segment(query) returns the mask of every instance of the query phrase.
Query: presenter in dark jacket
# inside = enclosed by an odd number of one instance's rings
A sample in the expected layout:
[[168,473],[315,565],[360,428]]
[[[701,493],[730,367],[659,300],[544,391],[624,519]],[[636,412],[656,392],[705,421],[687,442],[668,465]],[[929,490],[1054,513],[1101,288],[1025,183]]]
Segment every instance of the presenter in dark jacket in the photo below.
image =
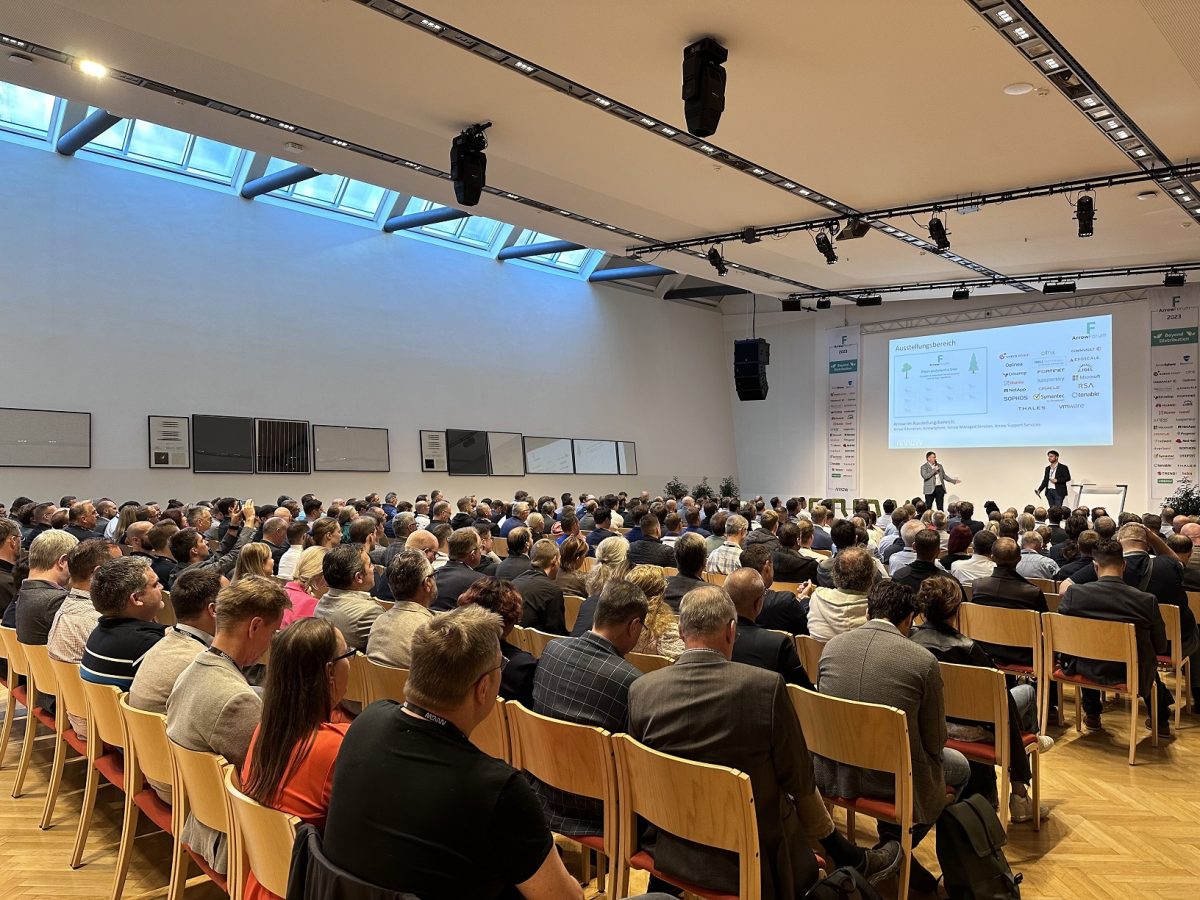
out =
[[1045,469],[1043,478],[1039,486],[1035,490],[1040,494],[1045,491],[1046,501],[1049,506],[1061,506],[1067,497],[1067,485],[1071,480],[1070,470],[1066,465],[1059,462],[1059,454],[1057,450],[1052,450],[1047,453],[1048,464]]

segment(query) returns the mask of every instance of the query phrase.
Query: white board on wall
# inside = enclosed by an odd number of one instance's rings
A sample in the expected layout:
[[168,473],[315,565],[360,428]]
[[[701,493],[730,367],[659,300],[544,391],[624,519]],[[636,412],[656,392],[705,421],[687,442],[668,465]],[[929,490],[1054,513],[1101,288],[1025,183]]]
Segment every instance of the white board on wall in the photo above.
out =
[[575,474],[571,439],[565,438],[531,437],[527,436],[524,439],[525,463],[527,474]]
[[312,429],[313,439],[314,471],[349,471],[382,472],[390,471],[388,428],[354,427],[319,425],[313,424]]
[[91,413],[1,408],[0,413],[0,467],[50,467],[91,468]]
[[573,441],[576,474],[590,475],[615,475],[619,473],[617,455],[616,442],[609,440],[594,440],[584,439]]
[[487,432],[488,438],[491,474],[495,476],[522,476],[526,475],[523,436],[519,433]]

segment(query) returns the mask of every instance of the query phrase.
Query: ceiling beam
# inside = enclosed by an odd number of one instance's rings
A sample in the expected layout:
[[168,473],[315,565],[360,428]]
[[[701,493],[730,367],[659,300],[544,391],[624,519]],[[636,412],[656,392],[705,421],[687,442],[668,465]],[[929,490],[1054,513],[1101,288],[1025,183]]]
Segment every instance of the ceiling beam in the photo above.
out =
[[589,282],[601,282],[637,278],[654,277],[675,274],[673,270],[651,265],[637,265],[594,271],[588,278]]
[[497,259],[502,260],[518,259],[564,252],[568,252],[589,249],[582,245],[564,240],[559,240],[539,243],[512,246],[503,248],[497,255]]
[[750,294],[751,292],[742,288],[717,284],[710,284],[701,286],[671,289],[665,293],[663,299],[668,300],[708,298]]
[[56,144],[56,149],[59,154],[70,156],[118,123],[122,118],[102,109],[97,109],[60,137]]
[[247,200],[317,177],[320,173],[315,169],[309,166],[296,165],[247,182],[241,187],[240,195]]
[[399,215],[388,218],[383,225],[383,232],[392,233],[460,219],[469,218],[471,214],[463,211],[448,207],[441,207],[420,212],[403,215]]

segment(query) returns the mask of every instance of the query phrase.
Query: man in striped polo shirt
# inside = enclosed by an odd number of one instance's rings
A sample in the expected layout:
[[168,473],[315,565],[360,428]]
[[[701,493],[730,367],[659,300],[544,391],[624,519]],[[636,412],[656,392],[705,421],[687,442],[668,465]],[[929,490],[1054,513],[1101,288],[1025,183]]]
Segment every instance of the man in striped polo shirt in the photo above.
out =
[[101,618],[87,640],[80,666],[81,677],[86,681],[116,686],[123,691],[128,691],[138,667],[147,652],[163,637],[164,627],[155,621],[155,616],[163,606],[162,589],[156,574],[145,557],[125,556],[110,560],[99,567],[92,578],[91,600]]

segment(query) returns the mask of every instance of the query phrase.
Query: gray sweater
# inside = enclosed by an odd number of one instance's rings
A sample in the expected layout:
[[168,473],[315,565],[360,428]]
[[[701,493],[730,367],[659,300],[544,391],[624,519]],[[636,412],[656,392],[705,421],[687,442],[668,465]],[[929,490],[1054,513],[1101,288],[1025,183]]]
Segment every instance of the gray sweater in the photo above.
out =
[[342,632],[348,646],[365,653],[373,624],[383,611],[379,604],[366,592],[337,589],[331,588],[319,601],[314,610],[314,616],[329,621]]

